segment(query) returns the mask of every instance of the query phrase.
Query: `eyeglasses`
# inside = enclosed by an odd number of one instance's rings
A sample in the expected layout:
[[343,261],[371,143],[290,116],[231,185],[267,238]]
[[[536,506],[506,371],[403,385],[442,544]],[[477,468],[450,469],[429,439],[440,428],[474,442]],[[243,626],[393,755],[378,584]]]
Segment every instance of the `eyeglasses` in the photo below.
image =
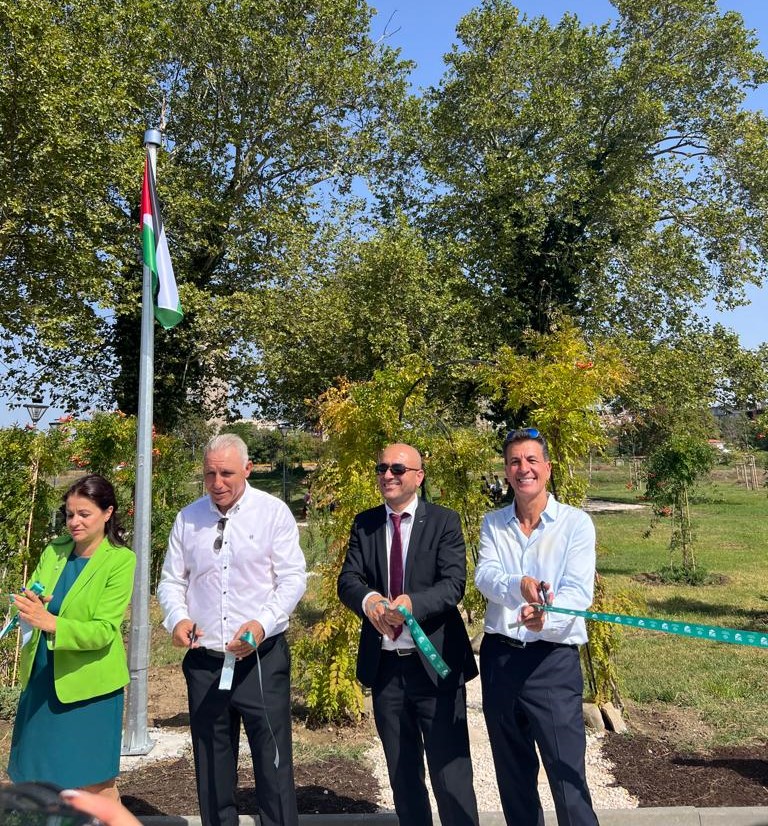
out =
[[505,441],[520,440],[527,438],[534,439],[544,438],[540,431],[535,428],[529,427],[527,428],[522,428],[511,431],[507,433]]
[[401,463],[394,463],[390,464],[386,463],[378,463],[375,467],[375,472],[379,475],[383,475],[389,470],[391,470],[392,474],[396,476],[402,476],[408,471],[420,471],[422,468],[410,468]]
[[214,542],[213,547],[214,552],[218,554],[221,550],[223,543],[223,536],[225,527],[228,519],[223,517],[218,520],[217,525],[217,537]]

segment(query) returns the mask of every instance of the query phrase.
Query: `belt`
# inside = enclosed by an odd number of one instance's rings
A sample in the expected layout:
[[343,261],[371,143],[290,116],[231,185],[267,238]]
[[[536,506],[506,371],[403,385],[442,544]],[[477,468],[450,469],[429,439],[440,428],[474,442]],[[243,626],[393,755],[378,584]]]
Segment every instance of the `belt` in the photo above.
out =
[[516,649],[521,649],[532,646],[558,648],[567,648],[578,649],[578,645],[574,644],[568,644],[545,640],[541,640],[525,641],[502,634],[486,632],[486,636],[495,641],[509,647]]
[[397,648],[393,650],[387,649],[382,649],[381,654],[394,655],[400,657],[404,657],[409,656],[415,653],[417,649],[414,647],[409,648]]
[[[258,654],[262,656],[269,652],[273,647],[279,638],[282,637],[284,632],[281,632],[273,636],[267,638],[257,647]],[[225,658],[226,652],[219,651],[214,649],[199,646],[195,648],[190,651],[198,651],[213,658],[222,660]]]

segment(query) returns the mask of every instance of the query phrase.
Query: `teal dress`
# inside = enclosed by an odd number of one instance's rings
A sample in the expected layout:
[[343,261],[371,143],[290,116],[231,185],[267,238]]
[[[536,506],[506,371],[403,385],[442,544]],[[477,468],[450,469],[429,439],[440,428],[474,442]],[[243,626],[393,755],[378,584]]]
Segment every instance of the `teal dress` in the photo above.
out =
[[[71,703],[61,703],[55,693],[53,660],[55,653],[47,648],[45,634],[41,634],[29,682],[21,696],[15,720],[8,770],[8,774],[14,782],[47,781],[65,788],[75,788],[101,783],[117,776],[119,772],[123,708],[123,688],[99,697]],[[90,559],[73,554],[68,559],[54,590],[47,610],[57,615],[64,598]]]

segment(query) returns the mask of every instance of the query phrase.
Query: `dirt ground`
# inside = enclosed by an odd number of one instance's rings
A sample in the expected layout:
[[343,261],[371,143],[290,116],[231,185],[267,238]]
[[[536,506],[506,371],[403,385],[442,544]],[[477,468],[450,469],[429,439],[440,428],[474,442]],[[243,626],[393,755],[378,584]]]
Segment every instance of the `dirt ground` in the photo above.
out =
[[[300,813],[368,813],[377,811],[378,784],[364,762],[329,756],[311,759],[301,756],[316,754],[325,755],[341,742],[351,745],[369,742],[373,735],[371,726],[306,728],[298,709],[294,716],[294,769]],[[136,815],[198,815],[193,761],[191,757],[151,762],[139,768],[123,772],[119,781],[123,802]],[[187,730],[189,722],[186,697],[186,689],[180,667],[175,665],[149,669],[148,721],[150,726]],[[238,786],[238,807],[241,814],[251,814],[257,811],[253,775],[249,760],[241,756]]]
[[[748,748],[726,748],[700,754],[680,751],[677,732],[685,729],[687,736],[698,723],[681,710],[650,711],[631,707],[628,715],[631,732],[627,735],[607,734],[603,751],[615,765],[616,782],[640,800],[640,806],[768,806],[768,762],[764,743]],[[323,753],[328,745],[366,741],[374,735],[369,724],[357,729],[329,727],[308,730],[299,717],[294,725],[294,742],[298,744],[295,771],[299,809],[303,813],[363,813],[376,811],[378,785],[364,761],[327,757],[313,759],[301,755]],[[194,790],[194,770],[190,759],[174,758],[122,773],[120,784],[124,802],[136,815],[194,815],[198,813]],[[149,725],[179,729],[188,725],[184,682],[177,665],[150,670]],[[239,783],[239,811],[244,814],[256,811],[253,775],[247,760],[241,760]]]

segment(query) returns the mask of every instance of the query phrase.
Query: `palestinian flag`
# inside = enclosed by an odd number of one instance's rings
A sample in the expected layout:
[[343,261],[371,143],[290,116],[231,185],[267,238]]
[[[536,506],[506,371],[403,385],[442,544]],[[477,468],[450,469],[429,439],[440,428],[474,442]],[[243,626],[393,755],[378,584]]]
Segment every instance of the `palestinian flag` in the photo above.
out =
[[150,159],[147,152],[143,181],[141,211],[141,227],[144,265],[151,270],[155,317],[163,328],[170,329],[180,322],[183,315],[157,197],[154,176]]

